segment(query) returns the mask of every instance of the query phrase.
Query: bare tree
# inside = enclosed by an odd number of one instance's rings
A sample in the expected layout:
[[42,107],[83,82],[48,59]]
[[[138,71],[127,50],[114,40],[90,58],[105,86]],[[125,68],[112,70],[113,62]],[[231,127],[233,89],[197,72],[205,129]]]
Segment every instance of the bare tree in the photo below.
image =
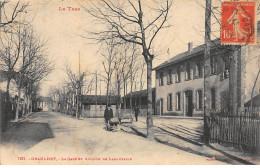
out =
[[76,99],[73,101],[76,101],[76,118],[78,119],[80,115],[81,109],[80,110],[81,104],[81,99],[80,101],[81,96],[82,88],[85,84],[86,82],[85,78],[86,76],[86,71],[84,71],[81,73],[74,73],[72,70],[71,66],[67,63],[63,66],[65,67],[65,71],[68,77],[69,81],[69,83],[67,84],[71,85],[74,90],[74,94],[76,95]]
[[0,48],[0,66],[1,70],[6,72],[7,80],[6,92],[7,94],[6,101],[10,100],[9,99],[9,90],[11,81],[16,75],[15,68],[17,65],[18,60],[20,57],[21,50],[22,40],[21,36],[19,36],[20,32],[16,32],[18,33],[7,33],[2,35],[0,39],[1,40],[0,43],[1,43]]
[[[28,2],[24,3],[19,0],[16,4],[11,4],[9,0],[2,0],[4,1],[0,2],[0,29],[6,26],[10,26],[11,24],[15,24],[21,22],[17,20],[18,16],[19,16],[28,8],[29,4]],[[7,7],[8,11],[6,9]]]
[[169,11],[172,5],[172,0],[166,0],[158,2],[153,0],[154,4],[149,3],[149,6],[144,2],[140,0],[136,1],[128,0],[118,1],[106,0],[102,0],[97,2],[90,2],[88,7],[83,6],[84,10],[94,17],[101,23],[106,25],[102,31],[94,32],[95,38],[101,41],[111,38],[110,34],[113,33],[113,38],[116,38],[126,42],[133,43],[139,45],[142,49],[142,53],[147,65],[147,78],[148,104],[147,127],[147,138],[150,140],[154,140],[153,130],[152,115],[152,95],[151,82],[152,66],[152,62],[154,58],[154,53],[152,53],[152,45],[155,39],[158,34],[165,26],[168,16]]
[[20,97],[22,89],[28,86],[32,87],[33,84],[38,82],[48,75],[53,69],[51,67],[51,61],[50,63],[46,57],[46,52],[45,54],[46,49],[45,46],[46,44],[42,41],[40,39],[33,30],[32,27],[28,26],[20,26],[15,34],[16,35],[18,40],[13,44],[15,44],[14,48],[17,47],[17,52],[18,58],[16,66],[12,68],[16,75],[14,76],[17,86],[18,92],[18,96],[16,112],[16,121],[18,120]]
[[112,76],[116,66],[115,65],[115,60],[117,53],[116,44],[113,38],[106,40],[105,41],[105,53],[102,53],[103,58],[102,63],[104,70],[106,74],[105,79],[107,84],[106,87],[106,91],[107,105],[110,104],[110,89]]

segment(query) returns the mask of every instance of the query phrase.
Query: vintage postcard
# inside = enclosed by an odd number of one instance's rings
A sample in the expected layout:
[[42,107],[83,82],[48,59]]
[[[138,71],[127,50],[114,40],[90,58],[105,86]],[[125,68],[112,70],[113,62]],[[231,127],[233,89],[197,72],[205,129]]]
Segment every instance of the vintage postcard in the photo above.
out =
[[244,0],[231,1],[225,0],[0,0],[0,109],[1,114],[0,145],[0,165],[7,165],[259,165],[260,161],[260,39],[260,6],[257,0],[248,1]]

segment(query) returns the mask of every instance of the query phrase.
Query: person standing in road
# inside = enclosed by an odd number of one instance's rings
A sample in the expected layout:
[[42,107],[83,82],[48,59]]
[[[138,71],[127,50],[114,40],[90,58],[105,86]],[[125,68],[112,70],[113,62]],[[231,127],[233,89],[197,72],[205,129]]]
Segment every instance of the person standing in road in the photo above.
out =
[[140,112],[139,108],[136,106],[135,106],[134,110],[133,110],[135,114],[136,122],[138,121],[138,116]]
[[108,104],[108,108],[105,109],[104,115],[106,127],[108,130],[109,121],[112,117],[113,119],[113,111],[110,104],[109,106]]

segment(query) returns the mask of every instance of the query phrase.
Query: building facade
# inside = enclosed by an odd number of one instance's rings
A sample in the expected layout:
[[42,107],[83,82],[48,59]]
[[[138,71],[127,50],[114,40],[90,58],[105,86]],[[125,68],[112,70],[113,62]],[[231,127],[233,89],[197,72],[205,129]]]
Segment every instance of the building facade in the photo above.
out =
[[[168,115],[192,117],[203,117],[204,95],[203,91],[204,85],[204,45],[201,45],[195,48],[192,47],[192,43],[188,43],[188,51],[184,52],[173,57],[167,61],[154,68],[156,77],[156,106],[157,110],[160,115]],[[209,81],[211,97],[210,98],[210,109],[218,111],[228,109],[229,105],[229,81],[230,61],[233,51],[227,46],[220,45],[220,40],[218,39],[211,42],[210,71],[210,83]],[[240,93],[237,98],[240,105],[244,103],[244,98],[242,93],[243,83],[243,67],[241,70],[241,65],[238,65],[237,73],[238,90]],[[244,49],[240,48],[238,52],[238,62],[243,63],[243,57]]]
[[[129,113],[134,111],[133,110],[133,109],[136,105],[139,108],[140,112],[140,114],[144,116],[147,115],[148,102],[147,101],[148,97],[147,90],[140,90],[142,91],[137,91],[130,93],[126,94],[122,99],[126,102],[126,104],[125,106],[123,102],[121,105],[121,109],[122,109]],[[152,111],[153,115],[156,115],[157,113],[155,104],[156,94],[156,89],[154,88],[152,88]],[[132,97],[132,107],[130,102],[130,100]]]
[[[104,117],[104,113],[107,103],[107,99],[106,95],[82,95],[82,117],[86,118],[93,117]],[[117,105],[117,97],[115,96],[110,96],[108,105],[109,104],[110,104],[113,111],[113,115],[115,116],[116,115]]]

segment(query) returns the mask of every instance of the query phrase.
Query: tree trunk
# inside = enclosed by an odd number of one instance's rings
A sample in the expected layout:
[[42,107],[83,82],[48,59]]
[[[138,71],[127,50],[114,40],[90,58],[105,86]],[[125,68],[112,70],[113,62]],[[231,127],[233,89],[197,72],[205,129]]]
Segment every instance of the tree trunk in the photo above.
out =
[[18,94],[17,103],[16,112],[15,121],[17,122],[19,118],[19,109],[20,101],[21,89],[19,85],[18,88]]
[[7,82],[6,97],[7,95],[6,100],[7,101],[9,101],[9,92],[11,79],[8,79]]
[[[24,103],[27,102],[27,106],[28,108],[28,97],[27,98],[25,93],[24,95],[23,109],[22,116],[23,117],[24,117],[27,110],[26,105],[26,103]],[[27,101],[24,101],[26,100],[27,100]]]
[[260,72],[260,68],[259,68],[256,79],[255,80],[252,90],[251,95],[251,99],[250,106],[252,110],[253,107],[253,100],[255,87],[257,83]]
[[229,82],[229,89],[230,105],[229,109],[231,113],[231,114],[235,115],[237,113],[238,101],[238,51],[237,46],[232,46],[232,50],[231,57],[230,65]]
[[147,63],[147,92],[148,96],[147,101],[148,105],[147,118],[147,137],[148,139],[153,141],[154,139],[153,127],[152,110],[152,84],[151,86],[152,82],[152,61],[148,60]]
[[126,109],[126,83],[124,78],[124,112]]
[[32,94],[31,92],[29,96],[30,106],[30,111],[27,112],[32,113],[33,109],[33,102],[32,98]]
[[26,113],[30,112],[30,98],[28,94],[27,96],[27,102]]
[[210,136],[209,129],[209,122],[210,104],[210,96],[211,98],[210,89],[210,47],[211,38],[210,40],[211,30],[211,0],[206,0],[205,23],[205,43],[204,62],[204,110],[204,142],[207,146],[209,143],[209,134]]
[[121,103],[120,100],[121,102],[120,89],[121,91],[120,86],[120,82],[118,79],[117,83],[117,87],[118,91],[117,90],[118,94],[117,101],[117,105],[116,116],[119,116],[120,111],[121,107]]
[[133,83],[132,70],[132,65],[131,68],[131,77],[130,81],[131,79],[130,86],[130,109],[132,110],[133,109],[132,104],[132,97]]
[[9,113],[9,110],[11,110],[10,106],[11,108],[10,97],[9,92],[11,79],[8,79],[7,84],[6,94],[5,97],[6,95],[5,100],[5,107],[4,111],[5,113],[4,117],[7,117],[7,113]]
[[76,90],[77,92],[76,101],[77,99],[76,108],[76,115],[75,115],[77,120],[78,116],[78,101],[79,103],[78,96],[78,89]]
[[140,93],[139,102],[139,109],[143,108],[142,107],[141,95]]
[[110,80],[108,76],[107,86],[106,97],[106,102],[107,106],[109,102],[108,95],[109,97],[109,90]]

